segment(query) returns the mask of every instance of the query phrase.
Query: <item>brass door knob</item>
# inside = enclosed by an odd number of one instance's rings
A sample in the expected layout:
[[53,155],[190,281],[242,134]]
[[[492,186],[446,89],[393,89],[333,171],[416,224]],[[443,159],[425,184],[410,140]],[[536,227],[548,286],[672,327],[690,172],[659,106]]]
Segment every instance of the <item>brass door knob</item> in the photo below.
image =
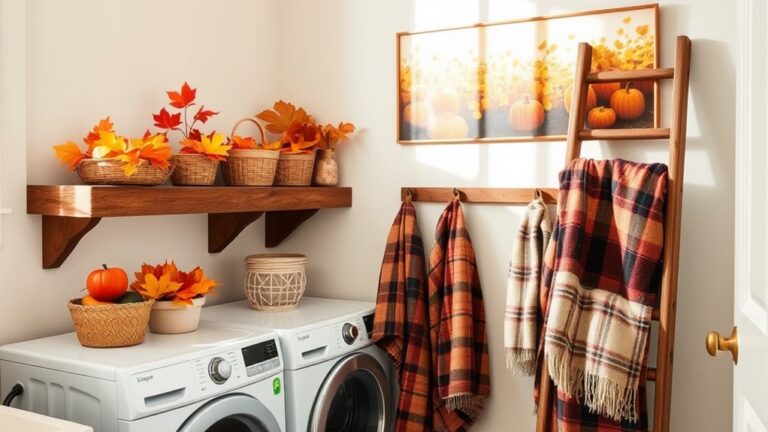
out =
[[729,351],[731,352],[734,364],[738,364],[738,334],[737,327],[734,327],[730,336],[727,339],[715,331],[711,331],[707,334],[706,341],[706,348],[708,353],[712,356],[716,356],[717,351]]

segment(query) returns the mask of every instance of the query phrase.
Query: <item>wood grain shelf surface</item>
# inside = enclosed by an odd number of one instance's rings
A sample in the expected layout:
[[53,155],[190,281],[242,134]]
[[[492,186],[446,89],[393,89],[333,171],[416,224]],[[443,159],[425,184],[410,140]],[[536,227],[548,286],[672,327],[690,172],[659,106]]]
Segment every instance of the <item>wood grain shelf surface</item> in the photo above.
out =
[[59,267],[73,251],[80,240],[105,217],[194,214],[208,214],[208,253],[221,252],[250,224],[266,213],[265,232],[265,244],[268,248],[277,246],[302,224],[321,209],[352,207],[352,189],[345,187],[137,187],[115,186],[59,185],[27,185],[27,213],[42,215],[42,266],[47,269]]
[[111,217],[211,213],[231,213],[297,210],[350,207],[352,198],[351,188],[339,187],[137,187],[115,186],[59,185],[28,185],[27,190],[27,212],[31,214],[77,217]]

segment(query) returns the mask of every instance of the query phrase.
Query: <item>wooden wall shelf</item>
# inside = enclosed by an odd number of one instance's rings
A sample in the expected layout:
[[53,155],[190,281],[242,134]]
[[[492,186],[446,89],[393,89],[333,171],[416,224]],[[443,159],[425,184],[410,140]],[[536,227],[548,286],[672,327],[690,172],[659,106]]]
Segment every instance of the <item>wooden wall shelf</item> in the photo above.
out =
[[210,253],[221,252],[247,226],[266,213],[266,231],[265,242],[267,247],[277,246],[305,221],[320,209],[351,207],[352,188],[326,187],[145,187],[66,185],[28,185],[27,190],[27,213],[43,215],[43,268],[57,268],[63,263],[83,236],[98,224],[102,217],[114,217],[208,213],[208,248]]

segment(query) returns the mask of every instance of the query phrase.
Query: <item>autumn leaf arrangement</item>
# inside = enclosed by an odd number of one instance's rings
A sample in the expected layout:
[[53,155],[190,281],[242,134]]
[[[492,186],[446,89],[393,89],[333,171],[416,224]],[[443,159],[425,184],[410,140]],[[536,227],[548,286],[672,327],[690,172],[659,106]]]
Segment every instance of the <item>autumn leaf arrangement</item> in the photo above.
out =
[[175,132],[181,135],[181,148],[179,154],[173,157],[176,164],[176,168],[171,178],[174,185],[210,185],[214,183],[219,161],[225,161],[231,147],[227,142],[225,135],[214,131],[206,134],[201,131],[198,125],[204,125],[210,118],[220,113],[207,108],[201,104],[195,111],[197,90],[185,82],[178,91],[166,91],[171,111],[163,106],[158,113],[153,114],[154,126],[162,130],[166,138],[170,133]]
[[99,121],[83,139],[85,148],[84,152],[76,142],[68,141],[63,144],[53,146],[57,159],[72,170],[76,170],[85,183],[127,183],[154,184],[164,182],[170,172],[171,148],[164,134],[153,134],[148,131],[140,138],[129,138],[117,134],[109,117]]
[[266,131],[278,137],[274,141],[265,144],[265,148],[279,151],[286,154],[304,154],[311,153],[316,149],[333,149],[338,142],[348,139],[350,134],[356,129],[352,123],[340,122],[338,126],[331,124],[320,124],[306,110],[291,103],[280,100],[274,103],[272,109],[267,109],[257,114],[257,118],[265,122]]
[[191,306],[194,299],[200,298],[210,294],[215,287],[220,285],[218,282],[205,276],[204,272],[199,266],[187,272],[180,271],[172,260],[169,264],[166,260],[163,264],[152,265],[144,263],[139,271],[135,273],[136,280],[131,285],[131,289],[139,293],[145,300],[152,299],[159,301],[170,301],[179,306]]

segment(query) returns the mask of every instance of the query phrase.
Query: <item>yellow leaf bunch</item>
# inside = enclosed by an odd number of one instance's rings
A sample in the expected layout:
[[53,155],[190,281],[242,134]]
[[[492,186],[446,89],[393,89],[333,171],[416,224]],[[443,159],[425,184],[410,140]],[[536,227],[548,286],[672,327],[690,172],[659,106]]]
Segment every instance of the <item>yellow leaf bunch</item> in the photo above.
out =
[[140,271],[135,273],[136,280],[132,283],[131,288],[140,294],[144,299],[169,300],[181,305],[191,305],[193,299],[210,294],[213,288],[220,284],[216,281],[206,277],[203,271],[199,266],[188,272],[179,271],[174,262],[166,263],[156,265],[142,264]]
[[171,149],[164,134],[152,135],[147,131],[143,137],[130,139],[116,134],[109,116],[98,123],[83,140],[88,147],[84,153],[76,143],[69,141],[63,144],[53,146],[57,157],[62,163],[68,165],[71,170],[76,169],[79,163],[85,159],[116,159],[123,162],[123,170],[127,176],[131,176],[138,170],[138,166],[144,161],[160,168],[168,168],[171,154]]
[[213,160],[225,161],[230,149],[234,146],[225,142],[226,138],[223,134],[214,132],[208,135],[200,135],[199,139],[190,137],[183,140],[180,153],[185,154],[202,154]]

